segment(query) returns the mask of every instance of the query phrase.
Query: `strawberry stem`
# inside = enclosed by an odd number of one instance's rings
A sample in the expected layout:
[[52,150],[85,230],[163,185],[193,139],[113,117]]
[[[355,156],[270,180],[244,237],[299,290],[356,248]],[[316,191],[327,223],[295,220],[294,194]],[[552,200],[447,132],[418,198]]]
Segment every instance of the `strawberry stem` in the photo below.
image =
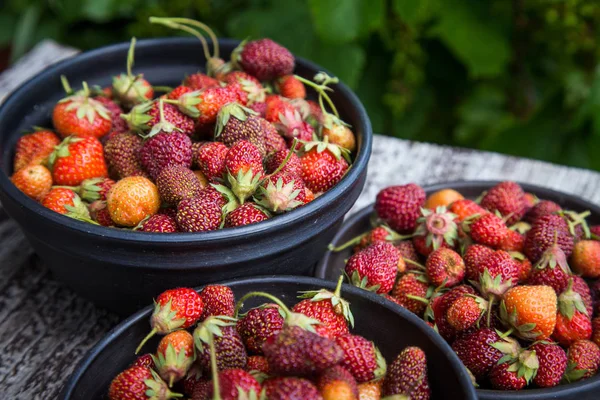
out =
[[168,86],[153,86],[153,90],[156,91],[165,92],[169,92],[173,90],[173,88]]
[[326,90],[332,90],[326,85],[330,82],[335,82],[335,80],[327,79],[320,85],[312,81],[306,79],[295,74],[294,77],[303,83],[313,88],[319,95],[319,103],[323,112],[327,114],[328,113],[325,108],[322,99],[323,98],[326,100],[332,111],[335,116],[339,119],[339,114],[333,102],[326,92]]
[[333,295],[339,298],[341,295],[342,284],[344,279],[344,274],[341,274],[339,278]]
[[328,246],[328,250],[335,252],[339,252],[349,247],[359,243],[368,233],[369,232],[367,232],[363,234],[353,238],[339,246],[334,246],[331,242]]
[[284,159],[273,173],[268,176],[272,176],[276,174],[282,170],[289,161],[291,157],[296,145],[299,139],[295,138],[294,137],[292,145],[289,150],[288,153]]
[[148,22],[155,24],[159,24],[163,25],[172,29],[178,29],[189,33],[195,37],[201,42],[203,49],[204,54],[206,59],[208,60],[213,57],[211,57],[206,39],[197,31],[185,25],[180,24],[173,21],[173,18],[166,18],[150,17]]
[[489,328],[491,324],[491,312],[495,297],[494,295],[490,295],[488,299],[488,306],[486,319],[488,329]]
[[220,392],[220,388],[218,375],[219,373],[216,358],[216,349],[215,349],[213,333],[209,331],[209,343],[210,355],[211,369],[213,376],[213,400],[221,400]]
[[73,93],[73,91],[65,75],[61,75],[60,80],[61,78],[61,83],[66,94],[68,95],[72,95]]
[[262,292],[250,292],[245,295],[237,302],[235,310],[234,317],[237,318],[240,310],[243,306],[244,301],[252,297],[265,297],[279,305],[288,317],[292,313],[290,309],[278,298],[268,293]]
[[405,262],[415,266],[421,270],[425,270],[426,268],[425,266],[413,260],[409,259],[405,257],[403,257],[403,259]]
[[410,294],[407,294],[407,297],[413,300],[415,300],[421,302],[425,304],[429,304],[429,300],[425,298],[418,296]]
[[134,55],[136,42],[136,38],[132,37],[130,45],[127,56],[127,63],[126,68],[128,77],[133,78],[132,69],[134,62]]
[[137,355],[148,340],[154,336],[157,332],[158,331],[157,328],[153,328],[149,333],[142,341],[138,346],[135,351],[136,356]]

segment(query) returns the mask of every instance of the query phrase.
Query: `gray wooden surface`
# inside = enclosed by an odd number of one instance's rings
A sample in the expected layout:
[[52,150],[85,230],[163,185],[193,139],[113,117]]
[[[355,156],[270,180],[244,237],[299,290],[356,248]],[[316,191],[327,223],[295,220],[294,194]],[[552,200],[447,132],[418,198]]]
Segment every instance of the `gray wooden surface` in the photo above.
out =
[[[87,350],[103,337],[106,332],[118,323],[118,318],[77,296],[62,284],[55,281],[49,271],[33,252],[18,227],[6,214],[0,204],[0,399],[56,399],[63,384]],[[376,135],[366,186],[353,211],[372,202],[378,190],[392,184],[415,182],[422,184],[465,179],[510,179],[542,185],[581,196],[596,203],[600,203],[600,173],[496,154],[400,140]],[[49,41],[39,45],[10,70],[0,75],[0,99],[31,76],[57,61],[75,54],[74,50],[62,47]]]

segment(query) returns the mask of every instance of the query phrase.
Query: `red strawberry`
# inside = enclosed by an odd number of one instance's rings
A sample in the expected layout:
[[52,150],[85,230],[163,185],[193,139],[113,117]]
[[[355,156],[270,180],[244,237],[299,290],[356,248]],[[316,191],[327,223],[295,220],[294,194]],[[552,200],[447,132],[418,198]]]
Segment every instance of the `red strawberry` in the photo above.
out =
[[463,260],[459,254],[452,250],[447,248],[439,248],[431,253],[427,259],[426,264],[426,273],[429,280],[436,287],[440,286],[451,287],[456,285],[463,280],[465,273],[465,265]]
[[301,178],[302,172],[302,168],[300,160],[297,155],[293,151],[290,156],[289,148],[275,152],[266,159],[265,168],[267,173],[271,174],[275,172],[284,162],[289,155],[289,158],[280,171],[280,172],[295,178]]
[[596,345],[600,345],[600,317],[596,317],[592,319],[592,335],[591,339]]
[[153,359],[157,371],[162,378],[169,383],[169,387],[172,387],[173,383],[177,382],[185,377],[195,358],[194,340],[191,334],[187,331],[182,329],[170,333],[163,337],[158,346],[156,355]]
[[37,165],[45,163],[50,154],[54,151],[54,147],[59,145],[60,141],[56,135],[52,131],[46,130],[42,130],[29,134],[25,135],[19,138],[15,147],[15,152],[13,168],[15,172],[29,165]]
[[197,232],[215,230],[221,226],[222,218],[222,212],[220,204],[206,196],[198,196],[193,198],[182,200],[177,207],[177,225],[182,232]]
[[463,331],[469,329],[477,323],[483,314],[488,308],[488,302],[478,296],[468,295],[463,295],[455,300],[448,309],[446,313],[446,319],[451,326],[458,331]]
[[165,382],[153,371],[147,367],[139,366],[133,366],[119,374],[110,384],[108,396],[109,400],[150,400],[154,399],[166,400],[182,396],[178,394],[170,392]]
[[152,356],[153,355],[149,353],[139,356],[130,366],[130,367],[139,366],[146,367],[151,369],[155,369],[155,365]]
[[[411,240],[403,240],[395,244],[396,248],[399,250],[400,254],[405,260],[410,260],[406,262],[408,270],[415,269],[415,264],[420,262],[419,256]],[[415,263],[412,263],[409,262],[412,261]]]
[[211,87],[200,91],[196,90],[192,92],[184,94],[177,100],[171,102],[177,105],[183,113],[197,119],[197,129],[209,129],[213,126],[217,119],[217,114],[222,107],[227,104],[238,100],[236,93],[229,87]]
[[61,137],[65,138],[69,136],[82,137],[90,137],[99,138],[109,133],[112,126],[111,116],[109,111],[102,103],[95,99],[90,97],[90,90],[85,82],[83,89],[59,101],[54,108],[52,115],[53,124],[57,132]]
[[531,285],[546,285],[551,287],[556,291],[557,295],[564,291],[567,286],[571,272],[564,253],[558,245],[554,244],[545,251],[533,270],[528,282]]
[[139,231],[146,232],[174,233],[178,231],[177,225],[175,220],[173,217],[163,214],[155,214],[143,223]]
[[401,233],[405,233],[412,232],[416,226],[417,220],[420,215],[420,209],[424,204],[426,197],[424,190],[416,184],[408,184],[408,185],[388,187],[380,191],[377,196],[375,204],[375,210],[378,216],[394,230]]
[[306,96],[306,89],[303,83],[296,78],[292,75],[286,75],[278,79],[275,83],[275,87],[278,92],[284,97],[292,99],[299,98],[304,99]]
[[257,354],[262,354],[262,345],[268,338],[278,333],[283,327],[284,319],[280,312],[278,307],[274,304],[265,304],[263,306],[249,310],[237,323],[237,328],[249,352]]
[[181,132],[189,136],[193,135],[195,131],[195,125],[193,119],[179,110],[176,106],[165,102],[161,99],[150,103],[141,104],[133,108],[130,113],[122,116],[127,122],[130,129],[138,131],[143,135],[147,137],[151,137],[159,133]]
[[580,240],[575,244],[571,258],[571,263],[574,271],[586,278],[596,278],[600,277],[600,241],[594,240]]
[[281,213],[290,211],[304,204],[306,196],[305,187],[300,177],[294,177],[280,172],[266,178],[258,188],[255,198],[257,204],[274,213]]
[[188,371],[186,375],[182,381],[182,385],[184,394],[193,398],[194,390],[195,386],[205,381],[203,378],[202,372],[197,364],[192,364],[191,368]]
[[167,98],[172,100],[176,100],[180,98],[183,94],[189,93],[198,89],[192,89],[192,88],[188,86],[181,85],[176,87],[175,87],[172,91],[168,93]]
[[300,158],[302,169],[302,178],[309,189],[315,193],[325,192],[338,183],[343,177],[348,170],[349,166],[347,161],[342,157],[347,151],[338,146],[324,142],[309,142],[304,147],[304,151]]
[[205,319],[211,316],[226,316],[233,317],[235,309],[235,297],[233,291],[227,286],[214,284],[205,286],[200,292],[200,297],[202,298],[204,305],[204,310],[201,319]]
[[496,248],[500,245],[508,233],[508,229],[503,220],[494,214],[488,213],[477,218],[470,224],[469,229],[471,237],[477,243],[491,247]]
[[357,399],[359,395],[358,390],[357,383],[355,379],[349,371],[343,367],[338,365],[324,371],[319,377],[317,381],[317,387],[324,400]]
[[556,203],[552,201],[546,200],[542,200],[533,206],[526,214],[524,219],[531,224],[535,223],[536,220],[541,217],[546,215],[555,214],[563,209]]
[[572,275],[569,279],[573,281],[573,291],[577,292],[580,296],[586,308],[587,313],[590,318],[593,314],[593,302],[591,293],[590,288],[585,280],[581,277],[576,275]]
[[[236,323],[236,319],[228,316],[210,316],[202,321],[196,328],[193,334],[197,352],[197,363],[203,372],[211,371],[211,347],[214,345],[217,369],[221,371],[225,369],[236,368],[245,368],[247,361],[247,354],[242,340],[239,334],[235,328]],[[211,346],[211,335],[213,343]]]
[[237,227],[261,222],[266,220],[270,217],[267,211],[259,205],[251,202],[247,202],[242,204],[226,215],[224,227]]
[[513,253],[511,255],[516,264],[519,271],[518,277],[518,282],[522,284],[528,281],[531,276],[533,271],[533,267],[530,260],[520,253]]
[[52,174],[45,166],[32,164],[24,167],[14,173],[11,177],[11,182],[22,192],[29,197],[37,201],[42,200],[47,193],[52,189]]
[[505,362],[493,366],[489,374],[489,378],[492,388],[499,390],[503,390],[514,391],[523,389],[528,383],[526,378],[518,373],[518,365]]
[[508,229],[506,232],[506,235],[501,241],[497,247],[498,249],[508,251],[522,252],[524,247],[525,237],[524,235],[512,229]]
[[211,88],[219,86],[219,81],[214,78],[202,73],[196,73],[186,76],[183,82],[183,85],[195,91]]
[[345,271],[354,285],[379,293],[387,293],[393,288],[397,273],[397,266],[400,258],[398,250],[389,242],[379,242],[353,255],[346,264]]
[[140,151],[140,162],[143,167],[153,179],[157,178],[163,168],[169,165],[180,165],[189,168],[192,162],[192,143],[190,138],[184,133],[178,132],[167,133],[163,132],[156,135],[145,141]]
[[128,129],[127,123],[121,116],[123,113],[123,109],[116,103],[108,97],[99,95],[94,97],[94,99],[102,104],[109,112],[111,119],[112,125],[110,135],[118,134],[126,132]]
[[239,200],[241,204],[256,191],[260,180],[264,175],[261,152],[253,144],[245,140],[240,140],[233,145],[229,150],[225,158],[225,167],[227,171],[227,180],[233,192]]
[[42,198],[41,203],[44,207],[48,208],[58,213],[66,215],[78,219],[82,219],[79,217],[89,218],[89,214],[87,209],[77,194],[70,189],[64,188],[53,188]]
[[454,341],[452,348],[463,363],[471,372],[477,380],[483,379],[502,357],[503,353],[493,346],[496,342],[500,342],[501,338],[493,329],[487,328],[483,328],[475,331]]
[[189,168],[175,164],[166,166],[160,173],[157,178],[156,182],[161,199],[167,204],[176,205],[182,200],[191,198],[197,196],[203,188],[195,174]]
[[228,103],[220,109],[218,114],[214,136],[216,140],[222,141],[226,146],[230,147],[240,140],[245,140],[251,142],[260,152],[262,156],[266,153],[265,140],[263,126],[261,122],[261,118],[256,116],[253,111],[237,103]]
[[246,368],[246,370],[255,376],[255,373],[261,373],[267,375],[270,373],[267,359],[263,356],[259,355],[255,355],[253,356],[249,356]]
[[[348,242],[334,249],[334,251],[338,251],[358,242],[353,248],[353,252],[358,252],[363,249],[369,246],[378,242],[387,242],[392,240],[392,234],[390,229],[383,225],[380,225],[373,228],[369,231],[362,235],[356,238],[352,239]],[[401,258],[399,261],[399,266],[405,261]],[[399,269],[399,272],[404,272]]]
[[479,265],[479,275],[475,283],[482,295],[487,298],[491,296],[495,297],[499,297],[507,291],[511,287],[518,283],[519,271],[517,264],[508,253],[502,250],[498,250],[484,259]]
[[449,207],[449,211],[457,216],[457,221],[461,222],[468,218],[473,216],[476,214],[483,215],[487,213],[487,211],[473,201],[469,199],[461,199],[453,202]]
[[[270,154],[282,151],[287,150],[287,145],[285,139],[282,137],[274,126],[264,118],[261,118],[260,120],[264,135],[266,154]],[[300,168],[299,163],[298,159],[298,168]]]
[[424,275],[410,272],[400,276],[400,277],[392,289],[391,295],[400,305],[419,316],[423,314],[427,305],[427,300],[430,290],[429,283]]
[[526,211],[526,207],[523,190],[517,183],[509,181],[505,181],[491,188],[484,196],[481,201],[481,206],[491,212],[498,211],[502,216],[507,218],[506,223],[511,226],[522,218]]
[[345,334],[335,338],[337,345],[341,347],[344,355],[340,365],[347,369],[353,375],[357,382],[366,382],[380,379],[386,374],[386,364],[385,360],[375,345],[370,341],[361,336],[350,334]]
[[143,142],[141,138],[137,135],[132,133],[123,133],[109,138],[104,148],[106,160],[111,170],[111,176],[116,174],[116,178],[124,178],[130,176],[145,176],[146,174],[141,165],[139,155]]
[[427,370],[427,362],[425,354],[423,350],[417,347],[412,346],[404,349],[396,358],[389,368],[383,386],[383,396],[404,395],[409,396],[410,399],[421,400],[428,400],[431,395]]
[[476,294],[474,290],[471,286],[464,285],[460,285],[453,288],[449,291],[433,299],[431,305],[431,311],[433,314],[433,319],[440,335],[448,342],[452,343],[456,337],[457,331],[448,321],[446,316],[448,310],[456,300],[462,297],[466,294],[472,295]]
[[588,315],[586,308],[580,295],[572,289],[573,281],[571,280],[567,288],[558,298],[558,311],[556,319],[556,325],[552,337],[560,344],[567,347],[578,340],[585,339],[590,339],[592,331],[591,315]]
[[547,249],[556,243],[564,253],[566,257],[570,256],[573,249],[574,240],[569,230],[569,225],[561,216],[555,215],[546,215],[538,218],[527,233],[524,248],[524,253],[533,263],[537,263],[540,258]]
[[424,242],[426,249],[419,251],[422,255],[427,256],[433,251],[441,248],[442,246],[447,247],[454,247],[455,241],[458,235],[456,223],[454,221],[457,215],[447,212],[445,207],[439,207],[434,211],[427,209],[421,209],[422,216],[417,220],[417,227],[414,234],[413,242],[418,251],[421,246],[417,245],[416,239],[419,238]]
[[238,65],[246,72],[254,76],[260,81],[271,80],[285,75],[289,75],[293,72],[295,64],[294,56],[284,47],[269,39],[261,39],[240,44],[233,52],[231,57],[233,65]]
[[248,106],[251,109],[257,113],[260,117],[265,118],[266,114],[267,104],[266,102],[256,102]]
[[261,387],[257,380],[250,374],[242,369],[237,368],[233,369],[228,369],[218,372],[219,390],[220,397],[213,397],[214,392],[213,387],[209,387],[208,392],[208,398],[219,398],[222,400],[237,400],[241,398],[257,398],[258,394],[260,393]]
[[477,244],[473,244],[467,248],[464,254],[465,272],[465,279],[472,281],[476,281],[479,277],[480,271],[484,271],[481,266],[485,259],[495,252],[487,246]]
[[49,157],[49,164],[52,172],[54,184],[58,185],[73,186],[77,186],[84,180],[88,178],[107,177],[107,167],[104,159],[103,148],[99,140],[93,137],[78,137],[70,136],[61,143]]
[[155,306],[150,320],[150,324],[152,328],[151,332],[145,337],[136,350],[136,354],[149,339],[157,333],[164,335],[178,329],[185,329],[195,324],[199,319],[202,314],[204,306],[202,299],[196,291],[190,288],[177,288],[165,291],[158,296],[155,301]]
[[323,400],[323,399],[318,390],[310,380],[296,377],[276,377],[268,379],[264,382],[263,386],[266,397],[270,400],[289,400],[293,399],[312,400]]
[[590,229],[592,239],[596,240],[600,240],[600,225],[594,225],[596,226],[591,226]]
[[531,346],[530,350],[535,351],[538,359],[539,365],[537,373],[533,379],[533,382],[539,387],[545,388],[555,386],[559,384],[567,367],[567,357],[565,351],[559,346],[555,344],[539,342]]
[[229,150],[227,146],[220,142],[210,142],[208,143],[202,144],[194,155],[194,162],[207,178],[209,182],[216,183],[223,178],[225,171],[225,159]]
[[588,340],[578,340],[569,347],[567,353],[568,365],[564,377],[569,382],[573,382],[589,378],[596,374],[600,364],[600,348],[595,343]]
[[275,123],[280,122],[280,117],[285,115],[290,116],[295,116],[296,111],[293,105],[283,97],[274,95],[269,95],[271,96],[267,96],[266,102],[265,118],[268,122]]
[[224,82],[230,85],[237,85],[241,91],[241,95],[244,104],[252,104],[258,102],[260,103],[265,101],[266,94],[266,90],[261,84],[259,80],[245,72],[241,71],[232,71],[225,76]]

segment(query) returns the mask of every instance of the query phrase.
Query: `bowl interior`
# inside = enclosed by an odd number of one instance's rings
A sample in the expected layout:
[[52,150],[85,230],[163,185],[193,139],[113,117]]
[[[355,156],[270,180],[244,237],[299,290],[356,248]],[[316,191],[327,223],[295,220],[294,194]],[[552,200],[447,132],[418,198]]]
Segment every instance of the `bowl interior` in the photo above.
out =
[[[419,318],[380,296],[346,285],[343,290],[344,297],[350,301],[356,324],[353,332],[362,335],[376,343],[389,364],[402,349],[410,345],[421,346],[427,355],[430,380],[434,399],[438,398],[475,399],[474,391],[465,369],[446,343]],[[149,330],[148,320],[152,307],[148,307],[123,322],[112,331],[95,347],[86,356],[69,380],[63,392],[64,399],[75,400],[104,400],[111,380],[135,360],[134,350],[139,342]],[[251,291],[266,291],[277,296],[288,305],[295,304],[298,291],[312,290],[324,287],[332,290],[336,284],[312,278],[279,276],[253,278],[223,283],[232,287],[237,299]],[[260,299],[251,299],[245,305],[245,310],[266,302]],[[147,352],[156,348],[159,338],[155,338],[144,347]]]

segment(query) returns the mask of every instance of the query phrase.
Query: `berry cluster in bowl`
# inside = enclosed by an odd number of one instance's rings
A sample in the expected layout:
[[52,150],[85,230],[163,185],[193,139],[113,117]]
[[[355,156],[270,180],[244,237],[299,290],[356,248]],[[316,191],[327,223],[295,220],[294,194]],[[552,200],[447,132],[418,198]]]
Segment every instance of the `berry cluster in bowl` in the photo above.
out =
[[[312,82],[294,74],[295,58],[287,49],[269,39],[241,43],[227,62],[219,57],[218,44],[211,30],[200,22],[181,18],[150,18],[151,22],[192,33],[201,41],[207,61],[206,72],[189,75],[176,88],[154,87],[140,74],[133,74],[135,38],[128,53],[126,72],[114,77],[112,87],[90,87],[83,81],[81,90],[73,90],[64,76],[63,83],[67,96],[56,104],[52,112],[53,129],[40,129],[19,139],[15,149],[13,183],[25,194],[51,210],[79,220],[103,226],[162,233],[207,231],[256,223],[305,205],[337,184],[350,168],[357,141],[350,127],[340,119],[337,109],[328,94],[338,79],[319,72]],[[314,90],[317,101],[307,99],[307,86]],[[203,35],[213,38],[212,54]]]
[[352,284],[378,293],[421,317],[449,343],[480,387],[501,390],[519,390],[531,387],[546,388],[590,378],[597,373],[600,363],[600,316],[596,316],[600,311],[600,226],[589,226],[586,220],[591,213],[566,210],[553,201],[541,199],[525,191],[515,182],[505,181],[494,186],[473,201],[454,189],[444,189],[427,196],[423,189],[415,184],[388,187],[378,193],[374,207],[373,229],[336,248],[329,246],[334,252],[353,246],[353,255],[346,261],[345,272]]
[[[341,295],[341,278],[334,293],[325,289],[299,293],[300,300],[290,309],[277,297],[265,292],[249,292],[236,302],[233,292],[227,285],[208,285],[199,292],[189,288],[179,288],[165,291],[156,298],[154,310],[150,319],[151,331],[138,347],[138,352],[153,334],[164,335],[153,353],[144,354],[137,358],[130,367],[116,376],[111,383],[108,395],[109,400],[149,399],[166,400],[184,395],[193,400],[286,399],[329,400],[352,399],[378,399],[384,396],[425,400],[431,397],[425,352],[420,347],[410,346],[400,352],[389,367],[375,344],[363,336],[352,334],[350,330],[354,322],[349,304]],[[267,303],[242,313],[243,303],[251,297],[264,298]]]

